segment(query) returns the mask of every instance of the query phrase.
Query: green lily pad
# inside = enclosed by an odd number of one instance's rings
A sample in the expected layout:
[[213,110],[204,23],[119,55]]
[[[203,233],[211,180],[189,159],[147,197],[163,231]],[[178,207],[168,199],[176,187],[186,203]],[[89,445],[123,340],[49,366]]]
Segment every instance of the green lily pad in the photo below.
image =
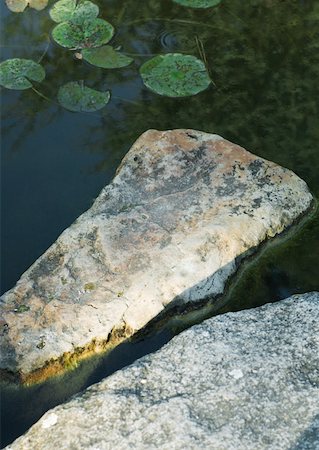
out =
[[54,4],[50,11],[50,16],[52,20],[58,23],[69,21],[76,24],[80,24],[87,20],[91,20],[96,19],[99,13],[99,7],[95,4],[90,1],[85,0],[78,2],[75,0],[60,0]]
[[141,66],[140,71],[143,81],[146,87],[158,94],[171,97],[182,97],[194,95],[206,89],[210,85],[211,80],[202,61],[191,55],[178,54],[170,53],[172,54],[161,55],[157,56],[146,62]]
[[176,3],[187,7],[196,8],[208,8],[216,6],[221,3],[222,0],[172,0]]
[[63,22],[59,24],[53,29],[52,34],[53,39],[60,45],[63,47],[77,49],[83,48],[98,47],[110,41],[114,33],[114,29],[112,25],[105,20],[97,18],[97,19],[86,20],[80,24],[76,24],[72,22]]
[[73,81],[75,82],[69,82],[58,89],[58,100],[61,105],[65,108],[71,111],[76,112],[93,112],[98,110],[102,108],[109,102],[110,98],[110,91],[103,92],[97,91],[91,88],[84,86],[83,82]]
[[37,63],[32,60],[15,58],[4,61],[0,64],[0,85],[1,85],[9,89],[22,90],[27,89],[32,87],[31,81],[41,82],[45,77],[45,70],[41,65]]
[[82,49],[82,55],[83,59],[95,66],[107,69],[119,68],[127,66],[133,62],[133,59],[125,55],[118,52],[110,45],[107,45],[102,47],[89,49]]

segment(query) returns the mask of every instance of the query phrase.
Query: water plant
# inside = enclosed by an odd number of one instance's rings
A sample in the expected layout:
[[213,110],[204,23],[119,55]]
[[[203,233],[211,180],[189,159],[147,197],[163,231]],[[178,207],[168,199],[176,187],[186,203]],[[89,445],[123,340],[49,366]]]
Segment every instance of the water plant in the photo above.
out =
[[93,47],[98,47],[110,41],[114,33],[114,29],[112,25],[103,19],[95,18],[97,19],[88,19],[79,24],[69,21],[60,23],[52,30],[52,36],[55,42],[63,47],[76,50],[79,49]]
[[9,9],[13,12],[23,12],[26,8],[28,6],[35,9],[39,11],[40,10],[44,9],[47,5],[48,4],[48,0],[6,0],[6,4]]
[[99,7],[91,1],[86,0],[78,2],[75,0],[59,0],[54,4],[49,13],[52,20],[57,23],[66,22],[71,22],[80,25],[87,20],[93,20],[97,18],[99,14]]
[[210,85],[211,80],[206,70],[205,63],[192,55],[177,54],[159,55],[146,62],[141,66],[140,71],[144,84],[155,93],[171,97],[182,97],[194,95],[206,89]]
[[[88,0],[59,0],[54,4],[49,13],[51,18],[56,24],[52,31],[52,39],[60,46],[75,52],[75,58],[85,61],[91,65],[105,69],[116,69],[124,67],[130,64],[134,61],[131,56],[108,44],[115,34],[115,28],[111,23],[99,17],[99,6]],[[162,96],[175,97],[182,97],[195,95],[208,87],[212,81],[207,70],[207,61],[199,59],[194,56],[177,53],[168,53],[163,55],[158,55],[142,64],[139,71],[145,86],[153,92]],[[110,91],[101,92],[85,86],[83,82],[71,81],[59,88],[57,98],[61,106],[73,112],[91,112],[103,108],[110,100]],[[14,59],[5,61],[0,64],[0,85],[12,89],[26,89],[32,87],[31,81],[41,82],[44,78],[45,72],[41,65],[31,60]],[[173,0],[181,5],[196,8],[206,8],[218,5],[221,0]],[[45,95],[33,90],[47,99]],[[199,52],[202,58],[204,52]],[[23,10],[19,7],[17,11]]]
[[130,57],[118,51],[120,50],[114,49],[111,45],[107,45],[97,48],[88,48],[82,49],[81,53],[76,56],[83,59],[92,65],[102,68],[109,69],[120,68],[125,67],[135,61]]
[[110,98],[110,91],[102,92],[97,91],[84,85],[83,81],[71,81],[59,88],[58,95],[58,100],[61,105],[65,108],[71,111],[76,112],[93,112],[98,110],[102,108],[109,102]]
[[194,8],[208,8],[216,6],[221,3],[222,0],[173,0],[174,2],[183,6]]
[[13,58],[0,63],[0,84],[8,89],[21,90],[32,88],[32,81],[41,82],[45,77],[45,71],[43,67],[39,64],[30,59]]

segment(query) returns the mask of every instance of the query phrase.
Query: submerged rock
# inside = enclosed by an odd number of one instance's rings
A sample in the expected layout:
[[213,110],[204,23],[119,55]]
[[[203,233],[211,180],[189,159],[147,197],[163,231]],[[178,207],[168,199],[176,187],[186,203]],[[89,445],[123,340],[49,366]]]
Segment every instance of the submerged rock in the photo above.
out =
[[208,320],[181,333],[156,353],[147,356],[90,388],[67,403],[59,406],[48,412],[25,435],[14,442],[7,450],[60,449],[114,450],[114,448],[144,450],[162,449],[189,450],[207,449],[226,450],[306,450],[319,449],[319,292],[294,296],[289,299],[255,309],[222,315]]
[[221,294],[229,277],[235,272],[242,258],[253,252],[263,241],[283,231],[310,207],[312,197],[305,183],[291,171],[256,156],[218,136],[192,130],[155,131],[151,129],[140,137],[123,160],[112,183],[102,190],[92,207],[61,235],[55,243],[24,274],[13,289],[1,298],[2,350],[1,370],[23,381],[32,382],[44,379],[75,363],[78,359],[116,344],[140,329],[168,306],[197,302]]

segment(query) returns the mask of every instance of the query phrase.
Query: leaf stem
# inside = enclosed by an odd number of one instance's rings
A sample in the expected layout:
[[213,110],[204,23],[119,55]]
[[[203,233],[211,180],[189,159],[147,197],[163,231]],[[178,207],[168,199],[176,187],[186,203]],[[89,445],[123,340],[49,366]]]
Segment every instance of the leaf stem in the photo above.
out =
[[42,93],[32,86],[32,88],[31,89],[38,95],[47,101],[55,104],[58,105],[58,103],[43,94]]
[[164,21],[176,23],[191,24],[189,25],[203,26],[201,27],[216,29],[216,26],[201,22],[183,19],[173,19],[156,17],[155,18],[151,18],[139,19],[129,22],[127,22],[122,25],[127,26],[150,21]]
[[196,34],[195,36],[195,40],[200,57],[203,61],[205,65],[206,69],[211,80],[213,85],[217,88],[216,84],[212,78],[212,76],[210,68],[206,54],[203,42]]
[[47,38],[47,44],[45,48],[38,61],[36,62],[40,63],[46,54],[50,45],[50,41],[48,36],[46,36]]
[[[162,53],[156,52],[158,53],[138,53],[122,52],[124,54],[130,56],[139,56],[144,57],[153,56],[157,56]],[[178,53],[184,54],[188,54],[189,52],[178,50]]]
[[116,96],[112,96],[112,99],[114,99],[126,102],[132,104],[137,105],[135,106],[140,106],[140,103],[136,102],[132,100],[130,100],[120,97]]
[[124,3],[117,17],[117,23],[121,23],[123,19],[123,17],[126,11],[127,5],[125,4]]

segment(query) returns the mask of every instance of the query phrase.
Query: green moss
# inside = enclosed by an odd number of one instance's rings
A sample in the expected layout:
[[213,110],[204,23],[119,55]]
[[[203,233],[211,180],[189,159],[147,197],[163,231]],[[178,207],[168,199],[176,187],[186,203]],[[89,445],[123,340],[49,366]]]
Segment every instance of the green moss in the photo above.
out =
[[30,310],[30,307],[26,305],[22,304],[23,305],[19,305],[16,309],[15,307],[14,312],[18,313],[22,313],[26,312]]
[[45,346],[46,345],[44,339],[41,339],[39,343],[38,343],[36,347],[39,349],[43,349]]
[[69,354],[71,353],[67,353],[64,355],[63,362],[63,366],[65,370],[71,370],[75,369],[78,365],[78,357],[77,353]]
[[84,290],[87,291],[91,291],[95,289],[96,287],[94,283],[90,282],[86,283],[84,286]]

